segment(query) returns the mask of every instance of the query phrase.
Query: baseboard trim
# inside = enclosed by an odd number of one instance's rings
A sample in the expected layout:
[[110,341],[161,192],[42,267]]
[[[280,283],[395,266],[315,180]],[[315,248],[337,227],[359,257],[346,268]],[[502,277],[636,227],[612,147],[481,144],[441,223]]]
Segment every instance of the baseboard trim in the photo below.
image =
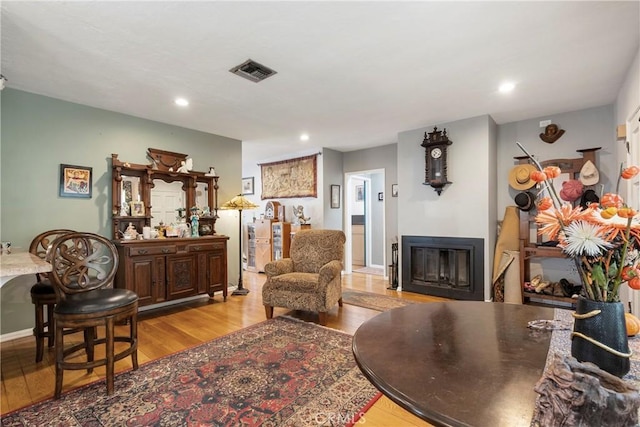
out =
[[0,343],[1,343],[13,340],[30,336],[33,336],[33,330],[31,329],[24,329],[26,330],[22,330],[9,333],[0,335]]
[[[177,305],[188,302],[200,299],[209,298],[209,294],[205,294],[181,299],[173,301],[169,301],[153,305],[146,306],[138,308],[140,313],[151,310],[162,308],[169,306]],[[16,331],[5,334],[0,335],[0,343],[6,342],[26,337],[33,336],[33,329],[26,329],[24,330]],[[230,286],[229,290],[233,289]]]

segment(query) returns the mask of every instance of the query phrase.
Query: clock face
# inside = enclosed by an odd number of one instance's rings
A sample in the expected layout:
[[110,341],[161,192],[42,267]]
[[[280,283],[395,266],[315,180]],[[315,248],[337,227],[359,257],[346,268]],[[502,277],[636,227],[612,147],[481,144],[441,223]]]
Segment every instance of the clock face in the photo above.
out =
[[441,157],[442,155],[442,151],[441,149],[436,147],[431,152],[431,157],[435,159],[437,159]]

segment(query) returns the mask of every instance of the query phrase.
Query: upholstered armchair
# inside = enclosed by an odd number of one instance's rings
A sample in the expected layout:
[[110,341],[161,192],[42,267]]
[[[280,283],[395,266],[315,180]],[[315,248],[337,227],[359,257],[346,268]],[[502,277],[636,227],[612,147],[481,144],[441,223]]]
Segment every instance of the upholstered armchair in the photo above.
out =
[[267,278],[262,290],[263,301],[267,319],[273,318],[273,307],[283,307],[296,310],[314,311],[319,313],[319,324],[326,325],[327,319],[327,311],[337,303],[342,307],[342,293],[341,274],[344,251],[345,236],[343,232],[339,230],[310,229],[298,231],[292,241],[290,249],[290,257],[265,264],[265,271]]

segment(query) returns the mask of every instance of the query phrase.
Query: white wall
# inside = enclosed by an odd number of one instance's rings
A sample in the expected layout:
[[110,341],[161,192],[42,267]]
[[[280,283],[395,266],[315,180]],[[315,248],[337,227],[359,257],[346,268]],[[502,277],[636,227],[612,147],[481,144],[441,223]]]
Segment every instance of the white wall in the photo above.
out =
[[[626,75],[625,80],[619,92],[615,106],[615,125],[625,124],[630,125],[630,121],[640,108],[640,48]],[[632,302],[632,310],[637,316],[640,312],[640,292],[637,291],[631,292],[627,286],[621,288],[621,301]],[[627,161],[627,154],[623,144],[624,141],[619,141],[617,148],[617,163]],[[635,150],[640,150],[640,147],[635,147]],[[640,206],[633,206],[636,208],[640,208]],[[628,131],[627,139],[630,136]]]
[[429,186],[424,185],[425,177],[425,150],[421,145],[425,133],[433,130],[433,125],[418,129],[398,133],[398,176],[399,190],[398,205],[403,207],[398,210],[398,231],[399,239],[404,235],[450,237],[483,238],[485,243],[484,277],[485,281],[485,300],[490,297],[491,270],[489,266],[493,258],[493,248],[489,248],[490,236],[495,235],[496,219],[490,217],[496,202],[489,187],[493,171],[489,171],[490,157],[494,143],[489,139],[494,134],[491,130],[494,121],[487,115],[448,123],[434,125],[441,130],[446,128],[447,134],[453,143],[448,149],[448,180],[453,183],[445,187],[440,196]]

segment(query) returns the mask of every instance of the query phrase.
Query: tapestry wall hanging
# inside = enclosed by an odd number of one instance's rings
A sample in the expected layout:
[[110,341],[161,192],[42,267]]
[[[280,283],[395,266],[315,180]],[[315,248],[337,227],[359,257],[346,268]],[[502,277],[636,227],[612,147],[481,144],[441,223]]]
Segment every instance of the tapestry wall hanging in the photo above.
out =
[[317,154],[314,155],[270,163],[259,164],[261,167],[261,172],[262,190],[261,199],[286,198],[309,197],[317,197]]

